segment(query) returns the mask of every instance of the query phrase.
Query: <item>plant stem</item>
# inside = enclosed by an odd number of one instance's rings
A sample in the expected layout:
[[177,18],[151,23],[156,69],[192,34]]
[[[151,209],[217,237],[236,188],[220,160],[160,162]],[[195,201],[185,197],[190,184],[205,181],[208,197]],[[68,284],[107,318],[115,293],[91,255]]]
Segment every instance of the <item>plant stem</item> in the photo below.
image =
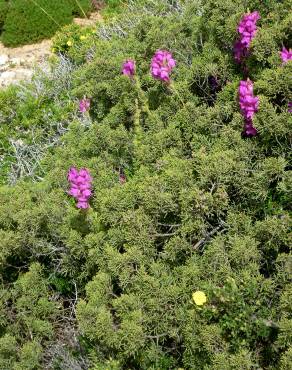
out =
[[29,0],[31,1],[45,13],[58,27],[62,27],[61,26],[47,11],[43,8],[34,0]]
[[137,76],[135,76],[135,80],[134,80],[136,84],[138,91],[138,96],[140,101],[141,101],[143,108],[144,111],[151,115],[151,111],[150,111],[148,102],[144,92],[141,87],[140,81],[139,80]]
[[185,107],[185,104],[182,98],[179,93],[175,87],[173,81],[169,86],[170,91],[176,94],[180,101],[183,107]]
[[76,3],[78,7],[79,7],[85,18],[88,18],[86,14],[83,9],[78,0],[75,0]]

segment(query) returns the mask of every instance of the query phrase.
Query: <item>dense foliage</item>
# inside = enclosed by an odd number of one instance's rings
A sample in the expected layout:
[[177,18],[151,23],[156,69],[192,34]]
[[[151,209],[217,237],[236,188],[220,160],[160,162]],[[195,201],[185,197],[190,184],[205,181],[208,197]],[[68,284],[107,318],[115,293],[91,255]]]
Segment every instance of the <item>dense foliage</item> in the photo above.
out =
[[48,0],[0,0],[0,29],[1,41],[7,46],[15,46],[35,42],[46,38],[50,38],[54,33],[64,25],[71,22],[74,16],[84,16],[90,12],[91,8],[91,0]]
[[[153,369],[204,369],[208,370],[289,369],[292,360],[291,281],[291,257],[289,247],[291,224],[291,167],[289,155],[291,144],[291,116],[287,105],[292,99],[292,62],[282,63],[280,52],[283,46],[291,49],[291,1],[226,0],[178,1],[159,0],[129,3],[127,12],[117,20],[99,25],[95,31],[81,31],[70,25],[70,44],[67,31],[56,36],[55,49],[58,54],[48,75],[40,69],[30,84],[0,92],[0,285],[0,369],[88,369],[92,370]],[[258,135],[248,138],[241,137],[244,121],[238,99],[239,82],[245,79],[242,67],[234,59],[233,46],[238,38],[237,27],[243,15],[249,11],[261,14],[246,65],[259,105],[252,119]],[[171,72],[169,84],[151,76],[150,70],[151,60],[158,49],[170,51],[176,63]],[[71,186],[82,167],[86,169],[92,193],[88,209],[78,209]],[[135,61],[130,73],[121,74],[123,63],[130,60]],[[75,174],[67,180],[68,169]]]

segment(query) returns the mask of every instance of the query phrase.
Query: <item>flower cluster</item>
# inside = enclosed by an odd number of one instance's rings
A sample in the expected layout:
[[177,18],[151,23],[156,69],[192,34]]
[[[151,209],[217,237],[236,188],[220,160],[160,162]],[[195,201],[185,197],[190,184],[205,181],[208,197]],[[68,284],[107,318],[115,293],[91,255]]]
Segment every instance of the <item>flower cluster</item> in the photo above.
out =
[[91,185],[92,179],[88,170],[82,167],[79,172],[75,167],[71,167],[68,172],[68,176],[67,178],[71,186],[70,190],[69,190],[68,194],[74,197],[77,201],[77,208],[88,209],[89,205],[88,201],[92,194],[91,189]]
[[207,298],[204,292],[202,291],[197,291],[192,294],[192,298],[196,305],[200,306],[204,305],[207,301]]
[[253,82],[249,79],[246,80],[248,81],[242,81],[240,82],[239,91],[239,98],[240,108],[242,113],[244,117],[248,119],[252,119],[255,113],[257,112],[259,101],[258,97],[254,97],[253,92]]
[[246,81],[241,81],[239,87],[239,103],[242,115],[243,115],[245,123],[244,126],[243,136],[248,137],[252,137],[257,135],[257,129],[253,125],[252,119],[255,113],[257,112],[259,104],[259,98],[253,95],[253,82],[249,79]]
[[283,64],[287,63],[290,60],[292,60],[292,49],[289,49],[289,50],[284,47],[283,47],[281,52],[280,53],[280,54]]
[[172,70],[175,66],[177,62],[173,58],[171,53],[165,50],[158,50],[153,57],[151,63],[151,73],[153,77],[154,78],[165,82],[169,82],[170,81],[170,77],[169,76]]
[[243,16],[238,26],[237,30],[240,35],[240,39],[235,42],[233,52],[234,50],[234,55],[235,59],[239,64],[242,60],[248,56],[250,44],[253,38],[255,37],[257,30],[256,22],[260,19],[260,14],[256,11],[251,13],[250,13]]
[[[169,83],[170,79],[170,74],[172,70],[175,66],[177,62],[173,58],[171,53],[165,50],[157,50],[151,61],[151,73],[153,78]],[[136,65],[134,60],[128,59],[123,63],[122,68],[122,74],[123,74],[132,78],[136,71]]]
[[136,66],[135,65],[135,61],[130,59],[124,62],[122,68],[122,72],[125,76],[126,75],[130,77],[133,77],[135,73]]
[[292,101],[288,102],[288,112],[291,113],[292,113]]
[[87,112],[90,108],[90,99],[84,98],[79,101],[79,109],[81,113],[83,113]]

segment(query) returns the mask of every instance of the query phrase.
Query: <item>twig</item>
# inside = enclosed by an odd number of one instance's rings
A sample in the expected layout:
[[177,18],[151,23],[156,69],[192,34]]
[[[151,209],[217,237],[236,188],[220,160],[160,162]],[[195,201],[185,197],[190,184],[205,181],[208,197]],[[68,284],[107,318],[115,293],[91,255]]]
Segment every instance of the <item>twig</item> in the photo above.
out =
[[[193,247],[193,249],[198,249],[202,246],[207,242],[209,241],[211,237],[215,234],[225,225],[226,225],[222,220],[221,223],[216,227],[208,233],[207,233],[205,237],[198,241]],[[224,229],[220,231],[223,231],[227,229]]]
[[171,224],[159,223],[158,221],[157,225],[170,228],[170,229],[172,228],[179,227],[182,225],[180,224]]
[[160,338],[168,335],[168,333],[161,333],[163,334],[153,335],[146,335],[146,338],[149,339],[158,339]]
[[152,235],[155,237],[167,237],[176,235],[176,232],[172,232],[174,233],[159,233]]

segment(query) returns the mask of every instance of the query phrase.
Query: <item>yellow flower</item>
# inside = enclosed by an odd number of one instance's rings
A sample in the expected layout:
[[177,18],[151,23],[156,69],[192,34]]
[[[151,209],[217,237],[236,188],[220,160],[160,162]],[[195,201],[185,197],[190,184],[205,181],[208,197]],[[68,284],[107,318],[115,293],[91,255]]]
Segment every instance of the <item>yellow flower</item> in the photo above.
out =
[[67,44],[69,47],[73,45],[73,43],[70,39],[68,42],[67,40]]
[[80,40],[84,40],[88,38],[86,37],[88,36],[82,35],[80,36]]
[[207,301],[207,298],[204,292],[200,291],[197,291],[192,294],[193,301],[194,301],[196,305],[200,306],[204,305]]

